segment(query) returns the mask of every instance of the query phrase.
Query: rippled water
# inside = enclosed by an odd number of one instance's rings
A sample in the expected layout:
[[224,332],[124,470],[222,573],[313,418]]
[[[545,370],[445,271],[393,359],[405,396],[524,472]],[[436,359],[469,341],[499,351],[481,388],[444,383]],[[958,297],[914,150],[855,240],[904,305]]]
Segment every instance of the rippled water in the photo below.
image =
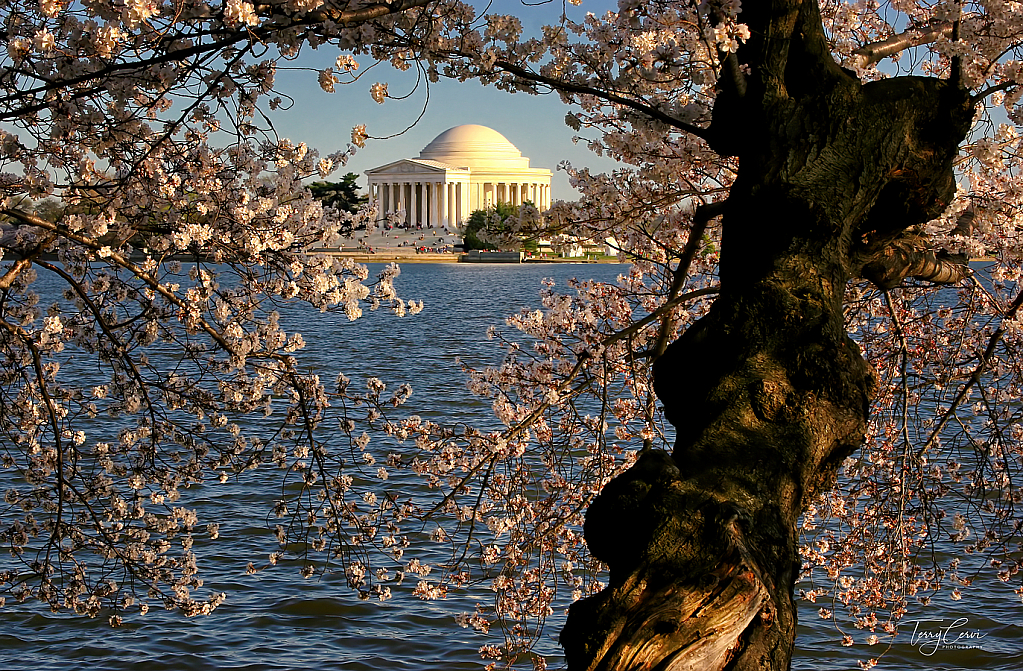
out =
[[[215,545],[195,544],[207,588],[228,593],[228,600],[210,617],[188,620],[161,611],[128,620],[123,628],[111,629],[101,617],[93,620],[54,614],[32,606],[11,604],[0,610],[0,671],[115,669],[186,671],[210,669],[287,670],[313,669],[443,671],[482,668],[476,649],[487,641],[454,624],[453,614],[471,609],[473,604],[455,596],[435,603],[397,597],[383,604],[358,601],[344,585],[343,576],[304,581],[294,566],[284,566],[246,577],[245,564],[263,559],[275,546],[264,522],[268,503],[261,494],[237,485],[190,489],[188,504],[228,518]],[[329,315],[294,313],[283,317],[301,325],[308,344],[302,361],[331,375],[340,370],[355,378],[376,375],[391,387],[407,381],[415,388],[409,405],[425,417],[472,420],[477,425],[489,421],[489,404],[473,399],[465,389],[458,357],[474,367],[496,362],[502,352],[484,337],[486,326],[502,323],[505,316],[522,307],[537,306],[541,278],[552,277],[563,290],[571,277],[611,280],[626,267],[610,265],[405,265],[397,284],[402,297],[425,300],[423,314],[399,320],[388,314],[369,313],[355,323]],[[1023,611],[1007,585],[993,584],[974,589],[960,602],[936,600],[928,609],[908,614],[907,624],[919,620],[917,646],[908,637],[886,653],[882,669],[1023,669]],[[820,603],[803,607],[795,669],[857,669],[856,660],[879,654],[880,648],[841,648],[842,633],[864,638],[863,632],[838,632],[815,616]],[[968,649],[930,649],[926,642],[945,629],[945,641],[965,632]],[[556,669],[559,649],[554,642],[562,621],[556,616],[549,622],[543,647]]]

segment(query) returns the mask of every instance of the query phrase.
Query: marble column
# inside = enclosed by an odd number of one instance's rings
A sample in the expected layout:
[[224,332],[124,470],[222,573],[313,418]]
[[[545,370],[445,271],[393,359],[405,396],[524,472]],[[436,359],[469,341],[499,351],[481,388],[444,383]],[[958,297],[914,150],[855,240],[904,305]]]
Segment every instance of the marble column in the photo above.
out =
[[429,182],[420,182],[421,203],[420,204],[420,220],[426,228],[429,226],[428,208],[429,206]]
[[429,185],[430,200],[429,209],[429,224],[435,227],[439,227],[438,204],[438,184],[435,182],[430,182]]
[[409,220],[410,226],[415,226],[417,222],[417,211],[418,203],[416,189],[416,182],[412,181],[410,184],[410,197]]
[[445,182],[441,188],[441,196],[439,200],[439,204],[441,213],[441,220],[443,225],[450,226],[449,205],[450,201],[449,196],[449,183]]
[[459,183],[453,183],[451,186],[451,217],[452,225],[457,228],[459,224],[459,206],[460,204],[458,200],[460,194]]

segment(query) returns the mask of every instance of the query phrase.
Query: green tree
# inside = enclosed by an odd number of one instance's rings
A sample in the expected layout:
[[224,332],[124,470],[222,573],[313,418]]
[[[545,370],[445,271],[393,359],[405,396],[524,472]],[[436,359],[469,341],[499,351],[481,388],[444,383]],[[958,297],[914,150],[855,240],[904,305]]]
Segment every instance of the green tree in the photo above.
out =
[[323,205],[354,214],[363,205],[368,202],[368,196],[359,194],[356,182],[359,176],[355,173],[348,173],[338,182],[319,181],[311,183],[308,187],[314,198],[320,201]]
[[[467,221],[463,237],[463,243],[466,250],[498,250],[501,246],[532,251],[538,248],[536,237],[524,232],[522,225],[513,225],[513,221],[519,217],[523,207],[532,206],[528,201],[521,206],[516,206],[506,202],[498,202],[494,207],[474,211]],[[485,238],[500,240],[503,245],[480,238],[481,231]]]
[[64,204],[58,199],[52,197],[48,197],[35,203],[32,209],[39,216],[49,221],[57,221],[64,214],[65,208]]
[[472,212],[465,226],[463,237],[463,243],[466,251],[475,250],[498,250],[498,246],[490,242],[485,241],[479,237],[481,232],[488,233],[492,235],[500,235],[508,230],[508,220],[518,214],[519,208],[506,202],[498,202],[494,207],[476,210]]

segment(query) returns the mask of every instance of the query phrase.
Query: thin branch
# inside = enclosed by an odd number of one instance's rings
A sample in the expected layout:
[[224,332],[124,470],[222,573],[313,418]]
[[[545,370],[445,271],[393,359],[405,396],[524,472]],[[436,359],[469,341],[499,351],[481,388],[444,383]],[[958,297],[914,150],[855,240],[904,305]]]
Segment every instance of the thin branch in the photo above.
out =
[[[56,235],[50,235],[42,240],[30,254],[23,255],[12,264],[0,279],[0,290],[7,290],[19,275],[33,263],[56,238]],[[0,247],[2,247],[2,242],[0,242]]]
[[[67,91],[80,84],[101,80],[91,88],[73,93],[67,93],[60,98],[65,101],[90,95],[105,88],[102,81],[119,72],[132,72],[141,68],[161,64],[180,61],[191,56],[212,52],[217,52],[239,41],[250,37],[247,32],[230,33],[226,39],[171,51],[142,60],[111,64],[99,70],[75,77],[58,80],[36,88],[18,92],[17,97],[21,98],[38,95],[55,90]],[[52,104],[49,100],[33,105],[18,107],[14,110],[0,113],[0,120],[13,119],[49,108]],[[10,103],[12,97],[0,99],[0,103]]]
[[[98,82],[95,86],[63,96],[62,100],[76,99],[93,94],[105,88],[102,81],[116,73],[128,73],[155,65],[176,62],[200,54],[214,54],[240,41],[266,42],[277,33],[298,27],[314,25],[328,20],[341,25],[351,25],[425,6],[434,0],[401,0],[391,4],[379,4],[348,11],[329,9],[309,13],[300,19],[294,19],[286,14],[280,13],[280,7],[274,8],[285,21],[275,23],[267,22],[250,29],[221,33],[222,37],[213,41],[173,50],[146,58],[109,64],[98,70],[75,77],[53,81],[33,89],[18,91],[17,95],[0,99],[0,103],[10,103],[13,99],[34,96],[54,90],[67,91],[77,85],[89,82]],[[0,112],[0,120],[13,119],[47,109],[53,104],[47,100],[36,104],[17,107],[14,111]]]
[[56,461],[55,468],[57,492],[57,508],[51,537],[47,544],[45,565],[48,567],[54,544],[60,544],[62,522],[65,511],[65,488],[69,483],[65,473],[64,453],[65,447],[62,437],[62,433],[54,400],[47,387],[46,376],[42,360],[42,354],[28,333],[17,324],[11,324],[4,320],[0,320],[0,326],[14,336],[20,339],[31,353],[33,366],[39,389],[39,393],[43,400],[47,418],[51,428]]
[[954,417],[958,408],[967,397],[971,389],[980,382],[981,378],[990,365],[995,349],[1007,331],[1006,322],[1015,319],[1016,315],[1023,306],[1023,292],[1019,292],[1010,307],[1003,315],[1002,323],[991,336],[985,349],[979,356],[979,363],[959,391],[947,410],[942,415],[924,444],[917,452],[917,458],[921,457],[930,447],[949,421]]
[[601,342],[604,347],[629,336],[658,319],[682,303],[695,298],[719,293],[718,287],[707,287],[682,294],[663,304],[655,311]]
[[[668,303],[672,302],[678,295],[688,277],[689,270],[702,243],[703,236],[710,221],[724,212],[726,200],[709,203],[705,203],[698,206],[695,211],[691,230],[677,267],[674,272],[674,279],[668,295]],[[654,360],[663,354],[667,347],[672,324],[670,313],[664,313],[661,329],[653,353]]]
[[538,74],[511,62],[499,60],[493,66],[508,73],[529,81],[542,84],[558,91],[589,95],[635,110],[656,120],[705,140],[709,137],[707,129],[684,122],[647,103],[627,98],[611,92],[581,84],[568,82]]
[[[900,558],[904,562],[909,553],[906,545],[905,514],[909,489],[906,481],[909,470],[911,442],[909,431],[909,401],[908,374],[909,346],[904,327],[896,309],[890,291],[886,289],[882,292],[899,342],[900,354],[901,402],[901,425],[900,432],[903,440],[902,451],[902,461],[899,473],[899,493],[897,535],[896,540],[899,544]],[[903,577],[900,584],[905,597],[906,581]]]
[[[113,350],[118,353],[122,354],[121,363],[135,380],[149,413],[152,423],[156,426],[156,410],[147,385],[136,363],[128,354],[123,341],[115,334],[95,303],[87,294],[80,283],[61,267],[45,261],[37,261],[38,265],[63,278],[76,294],[92,315],[93,321],[101,330],[109,341]],[[156,441],[155,431],[151,437],[151,441]]]
[[995,93],[1008,90],[1020,86],[1019,82],[1013,81],[1006,81],[999,84],[991,86],[971,96],[969,104],[974,105],[991,95]]
[[[685,301],[702,296],[719,293],[717,287],[708,287],[680,295],[662,305],[652,313],[601,341],[603,349],[620,340],[628,338],[678,305]],[[526,431],[540,415],[555,404],[548,401],[543,401],[527,415],[501,435],[506,440],[513,440]],[[495,456],[490,459],[482,461],[471,468],[441,501],[423,516],[425,520],[445,506],[480,469],[491,464],[500,457]],[[573,380],[584,369],[585,363],[593,357],[588,350],[577,354],[577,361],[573,368],[554,391],[559,403],[567,400],[561,396],[568,388]],[[588,380],[570,391],[569,397],[576,396],[592,382]]]
[[[455,495],[459,493],[468,481],[485,466],[490,469],[495,461],[501,458],[496,454],[488,459],[482,460],[469,470],[441,501],[422,517],[427,519],[444,507]],[[541,414],[555,404],[545,400],[536,407],[525,417],[501,434],[502,438],[508,441],[515,439],[527,431]],[[555,390],[555,396],[559,399],[559,403],[567,399],[560,395],[565,392],[573,380],[582,370],[587,360],[591,358],[590,354],[584,352],[578,356],[578,360],[570,373],[558,386]],[[588,380],[580,386],[572,390],[569,397],[577,395],[592,382]]]

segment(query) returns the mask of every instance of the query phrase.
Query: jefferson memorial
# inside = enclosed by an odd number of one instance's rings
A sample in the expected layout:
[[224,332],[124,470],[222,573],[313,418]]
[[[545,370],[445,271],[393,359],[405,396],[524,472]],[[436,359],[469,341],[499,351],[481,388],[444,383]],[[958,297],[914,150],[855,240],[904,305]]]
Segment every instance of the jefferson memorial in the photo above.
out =
[[414,226],[459,229],[473,211],[493,207],[499,202],[519,205],[529,201],[542,212],[550,207],[550,185],[552,173],[547,169],[529,167],[529,160],[499,132],[481,125],[460,125],[441,133],[420,152],[419,158],[401,160],[366,171],[369,185],[369,198],[377,204],[379,220],[399,212],[404,224]]

